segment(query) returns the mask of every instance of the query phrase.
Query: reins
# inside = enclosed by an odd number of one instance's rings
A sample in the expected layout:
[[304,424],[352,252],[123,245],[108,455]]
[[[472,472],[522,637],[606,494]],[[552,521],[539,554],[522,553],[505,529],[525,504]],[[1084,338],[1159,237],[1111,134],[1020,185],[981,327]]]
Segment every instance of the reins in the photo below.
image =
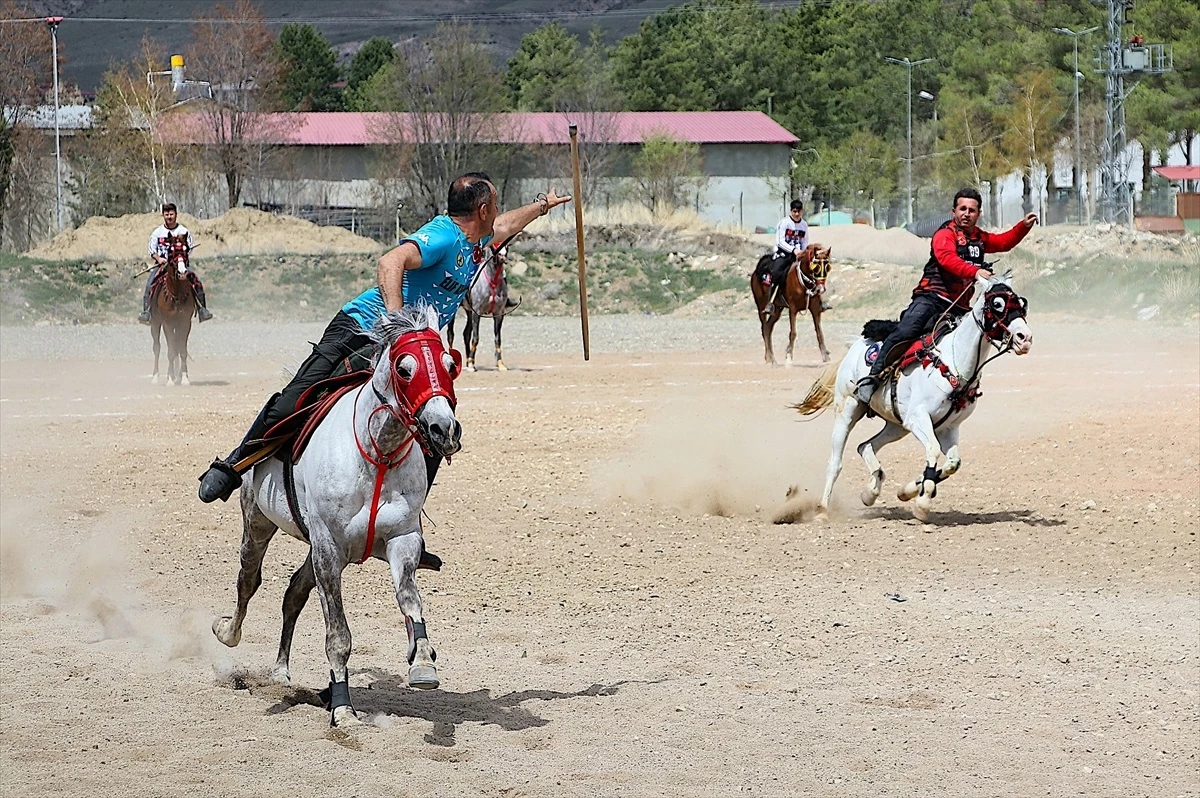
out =
[[[496,246],[487,245],[488,254],[481,263],[470,281],[464,298],[464,302],[469,312],[482,316],[487,315],[496,317],[495,305],[500,282],[503,278],[503,264],[497,267],[494,279],[488,282],[491,289],[490,303],[492,311],[490,314],[483,314],[476,310],[471,300],[471,293],[475,285],[486,270],[487,266],[496,260],[500,250],[508,246],[521,231],[517,231]],[[502,307],[499,316],[505,316],[512,311]],[[520,300],[511,310],[515,310],[520,304]]]
[[[362,557],[356,563],[361,564],[369,558],[373,549],[380,498],[384,479],[388,471],[403,463],[411,453],[414,441],[421,441],[414,428],[415,422],[406,421],[405,415],[412,419],[411,413],[401,414],[379,392],[372,383],[372,389],[381,403],[367,417],[367,437],[375,454],[370,453],[360,440],[357,430],[357,406],[365,384],[356,393],[352,414],[352,428],[357,448],[364,459],[376,468],[376,473],[369,515],[366,540]],[[389,452],[384,452],[370,434],[372,419],[382,410],[400,422],[406,431],[406,435],[399,445]],[[397,399],[406,403],[402,394],[398,394]]]
[[[389,360],[389,384],[398,406],[394,406],[374,384],[374,377],[370,382],[371,388],[380,404],[370,412],[366,420],[367,440],[370,445],[370,452],[358,435],[357,422],[358,403],[366,384],[360,386],[355,396],[352,414],[352,428],[356,445],[363,459],[376,469],[364,551],[358,564],[365,562],[372,554],[376,533],[376,524],[382,487],[387,473],[405,462],[411,454],[415,443],[427,457],[432,455],[431,447],[422,434],[416,420],[416,412],[428,401],[436,396],[445,396],[454,405],[453,391],[445,389],[436,373],[435,356],[429,344],[428,337],[441,338],[434,330],[417,331],[417,352],[404,352],[403,348],[413,344],[397,342],[380,356]],[[416,358],[429,375],[429,384],[423,387],[414,399],[406,394],[397,367],[399,359],[408,354]],[[385,452],[371,434],[371,426],[376,416],[382,413],[395,419],[405,431],[405,436],[394,449]],[[400,354],[392,355],[398,349]]]

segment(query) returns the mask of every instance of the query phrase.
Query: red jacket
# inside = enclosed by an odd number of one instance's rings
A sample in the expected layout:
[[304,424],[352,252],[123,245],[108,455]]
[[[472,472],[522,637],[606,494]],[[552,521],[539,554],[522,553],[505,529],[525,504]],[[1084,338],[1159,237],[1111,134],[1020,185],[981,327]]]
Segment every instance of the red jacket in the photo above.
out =
[[1030,229],[1020,222],[1004,233],[990,233],[976,228],[971,237],[966,236],[950,219],[934,233],[931,243],[931,256],[925,267],[922,278],[913,293],[914,297],[923,294],[934,294],[950,301],[957,300],[956,305],[963,311],[969,310],[975,276],[984,263],[984,254],[1009,251],[1022,241]]

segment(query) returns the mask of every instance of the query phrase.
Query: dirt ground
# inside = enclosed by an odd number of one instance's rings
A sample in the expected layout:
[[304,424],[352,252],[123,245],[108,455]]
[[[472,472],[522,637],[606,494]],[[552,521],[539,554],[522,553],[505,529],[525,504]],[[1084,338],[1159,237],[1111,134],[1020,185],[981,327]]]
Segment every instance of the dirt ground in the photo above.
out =
[[[1200,338],[1196,327],[1038,325],[1034,352],[990,365],[980,410],[963,428],[964,470],[941,486],[930,524],[915,523],[894,490],[920,472],[921,451],[910,438],[882,452],[889,477],[880,505],[866,510],[856,500],[867,474],[852,451],[838,487],[833,520],[772,524],[793,484],[802,510],[821,489],[831,418],[802,423],[785,405],[801,399],[820,369],[806,329],[797,369],[765,368],[749,322],[744,345],[709,344],[699,320],[671,318],[673,351],[647,341],[627,354],[596,346],[592,361],[540,347],[548,320],[513,319],[506,373],[483,369],[458,383],[465,451],[442,471],[429,502],[428,546],[447,561],[443,572],[419,574],[443,689],[421,693],[405,687],[405,635],[383,562],[348,569],[344,593],[354,639],[352,697],[369,726],[333,731],[315,693],[327,684],[321,613],[314,597],[297,628],[291,688],[269,684],[286,578],[305,556],[298,541],[276,537],[239,648],[224,649],[207,627],[233,607],[240,520],[234,504],[200,505],[195,475],[237,440],[291,357],[208,356],[192,364],[190,389],[149,386],[149,344],[100,360],[35,360],[8,345],[0,374],[2,623],[0,627],[0,795],[7,796],[925,796],[1197,796],[1200,648],[1196,534],[1200,509]],[[79,327],[73,335],[105,352],[104,330]],[[230,334],[214,322],[194,333],[202,342]],[[237,327],[243,341],[271,331]],[[874,431],[864,422],[852,444]]]

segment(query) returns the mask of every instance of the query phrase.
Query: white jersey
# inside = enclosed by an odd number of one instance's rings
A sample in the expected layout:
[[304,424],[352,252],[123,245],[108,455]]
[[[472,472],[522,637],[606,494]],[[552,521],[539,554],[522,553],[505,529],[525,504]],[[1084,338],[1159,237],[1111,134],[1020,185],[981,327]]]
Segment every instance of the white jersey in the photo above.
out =
[[798,222],[794,221],[788,216],[781,220],[777,227],[776,249],[777,253],[787,252],[792,253],[804,250],[808,245],[808,226],[806,220],[802,219]]
[[164,225],[160,225],[152,232],[148,244],[148,252],[151,256],[156,255],[165,259],[169,254],[166,242],[167,234],[177,237],[181,235],[186,236],[187,246],[190,251],[195,245],[191,232],[183,224],[177,224],[174,229],[168,230]]

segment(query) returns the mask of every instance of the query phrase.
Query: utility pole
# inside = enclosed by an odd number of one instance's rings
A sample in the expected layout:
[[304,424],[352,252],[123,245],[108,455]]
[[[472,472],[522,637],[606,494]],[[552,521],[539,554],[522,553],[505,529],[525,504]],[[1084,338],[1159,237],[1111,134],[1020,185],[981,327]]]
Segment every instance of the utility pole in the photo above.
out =
[[1133,225],[1132,197],[1128,181],[1128,164],[1125,156],[1126,138],[1125,100],[1137,85],[1136,79],[1126,92],[1125,77],[1170,72],[1173,67],[1171,50],[1164,44],[1144,44],[1140,36],[1135,36],[1126,44],[1121,27],[1131,21],[1135,0],[1097,0],[1108,5],[1107,32],[1109,41],[1097,50],[1097,72],[1106,75],[1106,116],[1105,137],[1101,169],[1101,213],[1106,222]]
[[52,42],[53,82],[55,116],[54,120],[55,136],[56,186],[56,217],[57,231],[61,232],[63,228],[62,217],[62,178],[59,109],[60,111],[57,42],[56,32],[58,26],[63,20],[62,16],[45,17],[45,22],[48,26],[51,34]]
[[1094,26],[1075,33],[1070,28],[1060,27],[1053,28],[1054,32],[1071,36],[1073,40],[1074,55],[1073,68],[1074,90],[1075,138],[1075,158],[1074,185],[1077,201],[1078,224],[1084,224],[1084,200],[1081,188],[1082,184],[1080,112],[1079,99],[1080,75],[1078,61],[1078,48],[1079,38],[1099,30],[1099,26]]
[[904,66],[907,72],[907,221],[910,226],[913,222],[914,206],[913,208],[912,173],[912,69],[916,66],[933,61],[934,59],[928,58],[912,61],[907,57],[900,59],[885,57],[886,62]]

